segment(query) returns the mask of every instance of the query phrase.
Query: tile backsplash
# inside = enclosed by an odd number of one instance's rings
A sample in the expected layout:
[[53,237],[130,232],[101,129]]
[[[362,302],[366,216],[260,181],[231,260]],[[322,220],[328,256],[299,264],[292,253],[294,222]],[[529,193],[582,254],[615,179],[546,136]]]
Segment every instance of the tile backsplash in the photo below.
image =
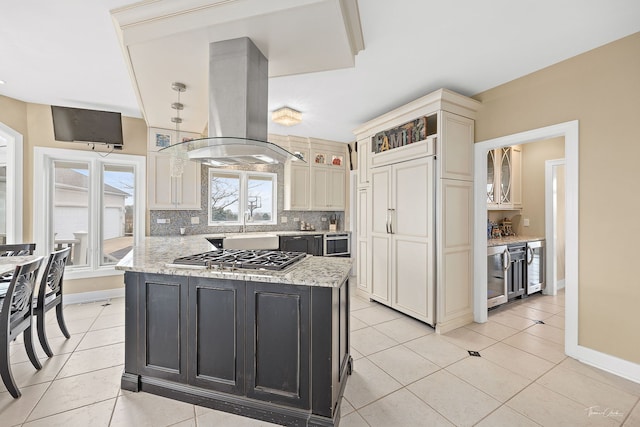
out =
[[[229,233],[242,231],[239,225],[229,226],[208,226],[208,173],[209,167],[202,165],[201,178],[201,201],[202,205],[200,210],[150,210],[150,236],[180,235],[180,228],[185,228],[185,234]],[[331,216],[335,214],[338,219],[338,230],[344,230],[345,215],[343,211],[284,211],[284,165],[266,165],[263,166],[235,167],[236,170],[259,170],[265,172],[277,173],[278,211],[277,219],[278,223],[273,225],[253,225],[249,222],[246,227],[246,232],[271,231],[292,231],[300,229],[300,221],[310,224],[318,231],[328,231]],[[199,224],[192,224],[192,218],[198,218]],[[288,218],[286,223],[281,223],[282,217]],[[170,223],[158,223],[158,220],[166,220]]]

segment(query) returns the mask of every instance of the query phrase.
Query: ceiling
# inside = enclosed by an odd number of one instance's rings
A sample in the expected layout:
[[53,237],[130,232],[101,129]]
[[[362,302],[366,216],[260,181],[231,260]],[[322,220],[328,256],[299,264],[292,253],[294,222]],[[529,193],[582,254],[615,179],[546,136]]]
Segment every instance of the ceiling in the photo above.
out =
[[[540,0],[536,1],[478,0],[435,1],[431,0],[357,0],[364,49],[360,50],[350,39],[351,52],[339,51],[327,39],[345,39],[345,24],[334,19],[341,0],[254,0],[225,0],[225,13],[208,16],[206,24],[193,19],[188,26],[174,25],[175,30],[154,26],[153,19],[128,34],[112,16],[135,2],[124,0],[66,0],[62,2],[27,0],[4,6],[0,34],[0,81],[0,94],[27,102],[122,112],[125,116],[144,117],[150,126],[172,128],[170,103],[177,101],[170,83],[184,80],[188,90],[182,94],[184,130],[202,132],[206,123],[207,48],[208,41],[250,35],[270,61],[268,111],[287,105],[303,112],[303,123],[289,128],[269,122],[269,133],[309,136],[345,142],[354,140],[352,130],[364,122],[441,87],[470,96],[633,33],[640,31],[640,3],[636,0]],[[172,15],[185,0],[156,0],[149,2]],[[218,3],[222,0],[188,0],[189,5]],[[329,36],[317,36],[315,32],[325,30]]]

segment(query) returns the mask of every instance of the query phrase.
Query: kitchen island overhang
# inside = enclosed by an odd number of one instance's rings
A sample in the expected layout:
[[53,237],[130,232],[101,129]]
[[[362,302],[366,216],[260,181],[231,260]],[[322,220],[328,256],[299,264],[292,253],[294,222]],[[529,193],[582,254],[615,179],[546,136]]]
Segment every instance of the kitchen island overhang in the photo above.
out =
[[125,323],[125,369],[122,379],[122,389],[143,391],[240,415],[286,425],[332,426],[339,423],[341,398],[353,364],[349,349],[349,275],[351,260],[342,258],[307,257],[282,271],[177,268],[170,263],[178,256],[212,250],[204,235],[183,237],[148,237],[119,263],[117,268],[125,271],[126,314]]

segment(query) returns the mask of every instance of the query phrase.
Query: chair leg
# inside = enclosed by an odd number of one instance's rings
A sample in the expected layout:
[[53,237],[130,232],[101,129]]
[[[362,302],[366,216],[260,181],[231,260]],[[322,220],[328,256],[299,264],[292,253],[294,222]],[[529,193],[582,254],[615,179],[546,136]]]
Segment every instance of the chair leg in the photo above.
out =
[[30,326],[24,331],[23,335],[25,347],[28,357],[34,367],[39,370],[43,367],[42,366],[38,358],[33,345],[33,335],[32,326]]
[[11,371],[9,356],[10,349],[9,348],[9,341],[5,339],[5,342],[0,345],[0,377],[2,378],[3,382],[7,389],[14,398],[17,398],[21,396],[21,393],[17,387],[13,378]]
[[59,326],[62,332],[67,339],[71,338],[70,337],[70,334],[65,323],[63,315],[63,308],[62,304],[58,304],[56,307],[56,315]]
[[43,349],[48,357],[52,357],[53,353],[46,336],[46,327],[45,318],[46,318],[44,310],[38,310],[36,315],[37,323],[37,332],[39,341]]

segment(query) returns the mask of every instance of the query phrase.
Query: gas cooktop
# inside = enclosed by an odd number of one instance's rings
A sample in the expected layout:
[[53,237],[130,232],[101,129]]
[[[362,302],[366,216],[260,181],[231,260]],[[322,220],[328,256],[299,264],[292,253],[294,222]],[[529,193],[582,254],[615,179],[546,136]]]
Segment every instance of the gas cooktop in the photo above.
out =
[[224,249],[176,258],[172,263],[178,265],[212,268],[264,269],[273,270],[281,270],[306,257],[306,253],[302,252],[292,252],[269,250],[256,250]]

